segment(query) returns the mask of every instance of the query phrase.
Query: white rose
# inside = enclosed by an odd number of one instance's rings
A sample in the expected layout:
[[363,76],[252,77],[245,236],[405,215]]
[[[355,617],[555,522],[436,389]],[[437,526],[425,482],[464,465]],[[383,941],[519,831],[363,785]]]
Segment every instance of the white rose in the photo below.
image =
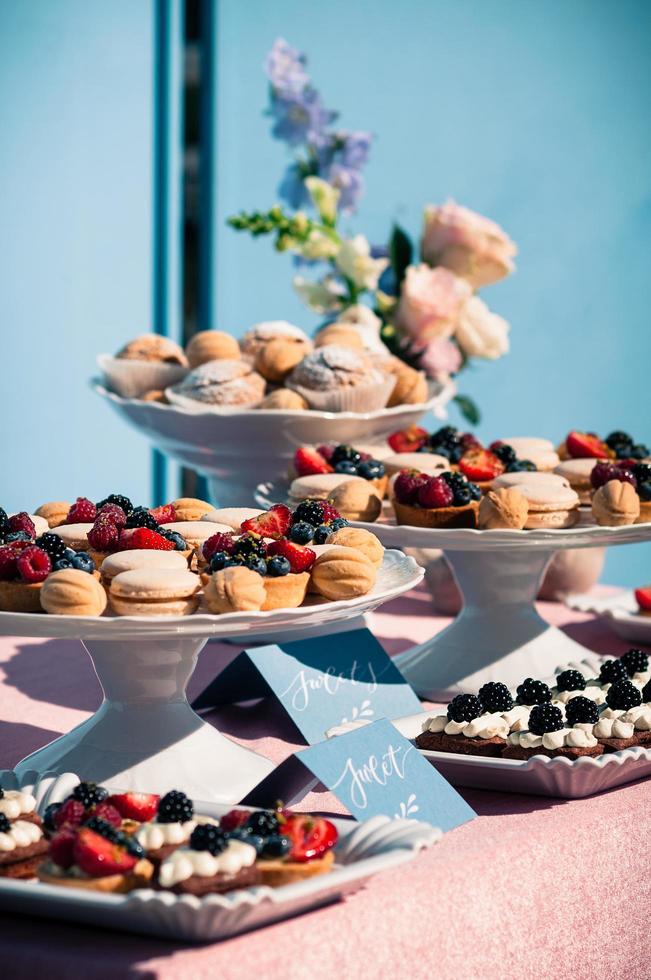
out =
[[321,218],[325,223],[335,225],[337,214],[337,206],[340,194],[339,190],[323,179],[314,176],[306,177],[304,182],[314,205]]
[[466,300],[461,310],[455,333],[455,337],[466,356],[471,357],[479,357],[487,359],[496,359],[509,352],[509,344],[508,335],[510,328],[509,323],[497,314],[492,313],[483,301],[476,296]]
[[337,266],[346,278],[353,282],[356,287],[361,289],[374,290],[377,286],[379,278],[388,264],[388,258],[374,259],[370,255],[371,250],[368,240],[362,235],[357,235],[351,239],[344,240],[335,260]]
[[300,299],[313,310],[319,314],[334,313],[342,308],[342,296],[344,292],[340,284],[329,277],[317,282],[308,280],[301,276],[296,276],[293,280],[293,286]]

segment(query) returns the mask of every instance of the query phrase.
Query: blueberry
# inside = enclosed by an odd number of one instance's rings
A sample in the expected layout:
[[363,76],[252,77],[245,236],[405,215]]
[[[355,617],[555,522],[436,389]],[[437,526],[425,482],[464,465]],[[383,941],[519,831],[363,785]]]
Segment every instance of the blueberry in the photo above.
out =
[[349,521],[343,517],[339,517],[332,521],[330,525],[330,530],[333,532],[343,527],[349,526]]
[[634,444],[630,449],[627,455],[635,459],[643,459],[649,456],[649,451],[648,447],[642,444]]
[[172,530],[165,530],[161,528],[157,530],[164,538],[174,544],[175,550],[180,551],[188,550],[187,543],[180,533]]
[[90,574],[95,570],[95,562],[87,552],[77,552],[72,560],[72,567]]
[[232,565],[239,564],[239,562],[226,552],[222,551],[219,551],[214,553],[210,561],[210,566],[212,573]]
[[358,475],[358,466],[353,462],[349,460],[342,460],[335,464],[335,472],[342,474],[354,475]]
[[469,483],[469,487],[471,498],[472,500],[477,501],[481,500],[482,493],[479,487],[475,484]]
[[227,838],[246,842],[255,848],[257,854],[260,855],[265,847],[266,840],[263,836],[254,833],[250,833],[246,827],[239,827],[227,834]]
[[333,531],[333,526],[322,524],[315,529],[313,538],[314,544],[324,544]]
[[498,459],[506,465],[513,463],[516,459],[516,454],[514,449],[508,444],[503,444],[495,447],[492,451],[494,455],[498,457]]
[[62,557],[66,558],[71,562],[75,557],[77,553],[71,548],[66,548],[64,552]]
[[63,557],[54,562],[52,567],[53,571],[58,571],[66,569],[75,567],[72,560],[66,557]]
[[453,502],[455,506],[464,506],[470,503],[472,496],[470,488],[467,484],[466,486],[458,486],[454,488],[454,495]]
[[27,542],[31,541],[30,535],[23,531],[17,531],[8,533],[5,537],[5,541],[8,543],[16,541],[22,541]]
[[651,501],[651,481],[647,481],[642,483],[638,485],[637,491],[639,496],[642,501],[646,502]]
[[365,479],[370,480],[381,478],[385,472],[385,468],[383,463],[377,460],[372,459],[361,462],[357,467],[357,474]]
[[60,807],[62,803],[50,803],[46,808],[43,815],[43,823],[46,829],[50,831],[55,831],[56,827],[54,823],[54,817],[57,811]]
[[536,466],[532,461],[526,460],[518,460],[516,459],[509,463],[507,467],[507,472],[536,471]]
[[336,468],[337,463],[344,461],[349,461],[356,464],[361,460],[361,454],[350,445],[342,444],[335,447],[330,460],[331,465]]
[[300,544],[306,544],[312,540],[315,529],[313,525],[305,521],[300,521],[292,526],[289,537],[291,541]]
[[280,555],[276,555],[269,559],[267,563],[267,574],[274,577],[283,576],[289,574],[291,567],[288,559]]
[[254,571],[263,576],[267,575],[267,565],[264,559],[256,555],[252,555],[245,558],[243,562],[244,566]]
[[283,858],[288,854],[292,846],[292,842],[288,837],[279,835],[271,835],[266,841],[261,856],[264,858]]

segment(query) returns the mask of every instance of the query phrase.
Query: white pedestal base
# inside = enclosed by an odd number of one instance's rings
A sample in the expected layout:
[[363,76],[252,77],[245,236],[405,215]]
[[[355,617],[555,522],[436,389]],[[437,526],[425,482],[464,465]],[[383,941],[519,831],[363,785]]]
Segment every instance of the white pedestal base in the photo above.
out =
[[204,638],[171,637],[154,640],[132,640],[127,650],[121,641],[84,641],[105,694],[104,701],[96,713],[76,728],[21,761],[15,768],[19,775],[28,771],[59,773],[70,771],[80,776],[116,788],[164,793],[173,788],[180,788],[193,797],[207,801],[236,803],[275,767],[270,761],[230,740],[204,721],[191,709],[185,694],[187,683],[195,667],[198,654],[206,642]]

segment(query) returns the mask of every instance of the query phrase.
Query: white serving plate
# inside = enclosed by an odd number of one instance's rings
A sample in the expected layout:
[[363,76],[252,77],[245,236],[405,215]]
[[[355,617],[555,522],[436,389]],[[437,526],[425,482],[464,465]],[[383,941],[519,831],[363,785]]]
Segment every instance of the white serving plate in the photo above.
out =
[[[0,909],[6,912],[26,914],[192,942],[214,942],[297,915],[339,900],[362,886],[372,875],[412,860],[421,849],[432,845],[441,838],[441,831],[421,822],[376,817],[362,823],[341,819],[332,819],[340,834],[334,871],[298,883],[277,888],[259,886],[221,895],[203,897],[183,896],[143,889],[124,895],[107,895],[34,882],[23,882],[0,878]],[[79,779],[68,772],[55,779],[45,777],[36,784],[35,791],[41,812],[47,803],[62,800]],[[13,773],[6,771],[0,775],[0,786],[32,788],[28,777],[18,781]],[[217,818],[230,807],[196,802],[197,811]]]
[[614,596],[604,597],[597,597],[581,595],[569,595],[565,601],[568,607],[575,610],[603,616],[605,621],[618,636],[630,642],[651,645],[651,616],[640,615],[637,611],[638,607],[633,591],[623,591]]

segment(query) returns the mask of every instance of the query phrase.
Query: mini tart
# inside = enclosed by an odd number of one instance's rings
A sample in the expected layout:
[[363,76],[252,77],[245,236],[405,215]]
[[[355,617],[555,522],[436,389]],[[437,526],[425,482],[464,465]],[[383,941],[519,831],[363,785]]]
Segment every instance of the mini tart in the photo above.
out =
[[267,611],[275,609],[299,607],[304,601],[310,581],[310,572],[292,573],[282,576],[263,576],[262,581],[264,586],[266,597],[261,609]]
[[638,517],[634,523],[642,523],[651,522],[651,501],[644,501],[640,499],[640,512]]
[[259,884],[261,880],[255,848],[246,842],[230,839],[223,850],[214,855],[208,851],[184,847],[178,848],[159,867],[156,878],[157,889],[171,891],[177,894],[190,894],[198,897],[209,894],[222,893]]
[[27,583],[19,581],[0,581],[0,611],[28,613],[38,613],[43,612],[40,601],[40,595],[43,583]]
[[501,757],[506,745],[505,739],[495,735],[486,739],[478,737],[469,738],[462,734],[450,735],[444,732],[436,732],[426,731],[421,733],[415,738],[415,743],[418,748],[427,750],[468,755],[475,755],[485,757]]
[[256,865],[261,875],[261,883],[274,887],[295,883],[330,871],[334,865],[335,857],[333,850],[329,850],[321,858],[317,858],[304,862],[296,862],[281,860],[259,860]]
[[426,508],[403,504],[392,498],[392,503],[398,524],[430,528],[476,528],[478,523],[479,501],[473,501],[465,505],[458,507]]
[[39,824],[31,820],[25,820],[20,818],[10,822],[10,827],[8,831],[0,833],[0,877],[19,879],[26,879],[34,877],[39,866],[48,850],[49,845]]
[[37,873],[39,880],[45,883],[67,887],[106,893],[123,894],[138,888],[144,888],[149,886],[154,872],[153,864],[147,859],[140,859],[129,873],[93,878],[79,874],[70,874],[48,861],[39,867]]

